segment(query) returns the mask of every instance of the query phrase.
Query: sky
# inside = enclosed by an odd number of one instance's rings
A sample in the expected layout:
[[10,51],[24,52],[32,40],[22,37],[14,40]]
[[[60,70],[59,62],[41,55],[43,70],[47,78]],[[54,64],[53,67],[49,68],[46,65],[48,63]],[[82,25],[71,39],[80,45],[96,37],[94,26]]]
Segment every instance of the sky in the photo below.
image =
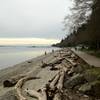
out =
[[28,45],[26,46],[30,45],[29,46],[35,45],[33,46],[42,46],[40,45],[44,46],[53,45],[51,44],[57,43],[60,41],[56,39],[52,39],[38,38],[0,38],[0,46],[5,45],[7,46],[10,45],[12,46],[17,45],[15,46],[19,45],[17,46],[24,45]]
[[20,39],[25,38],[23,39],[30,38],[36,40],[37,38],[38,42],[42,39],[47,40],[43,42],[52,41],[53,39],[54,43],[55,43],[62,39],[65,35],[66,34],[62,31],[63,27],[62,21],[66,14],[70,13],[69,8],[71,5],[71,0],[0,0],[0,44],[3,44],[2,40],[3,38],[5,43],[6,42],[5,39],[9,39],[8,40],[13,38],[13,39],[17,38],[17,41],[20,37]]

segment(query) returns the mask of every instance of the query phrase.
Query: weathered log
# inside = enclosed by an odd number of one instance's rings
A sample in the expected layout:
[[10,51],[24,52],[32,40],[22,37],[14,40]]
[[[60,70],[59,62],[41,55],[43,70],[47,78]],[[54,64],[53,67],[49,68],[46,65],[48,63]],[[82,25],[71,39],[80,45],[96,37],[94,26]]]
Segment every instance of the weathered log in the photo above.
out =
[[54,96],[53,100],[62,100],[60,93],[56,93]]
[[59,64],[65,59],[63,58],[58,58],[47,65],[49,65],[49,66],[53,64],[54,65]]
[[34,90],[28,90],[28,89],[24,91],[29,95],[29,96],[37,98],[39,100],[47,100],[46,88],[41,89],[41,92],[40,93]]
[[56,64],[60,64],[62,62],[63,58],[58,58],[60,59],[55,59],[49,63],[45,63],[44,61],[41,62],[42,64],[41,68],[46,68],[44,67],[51,66],[53,68]]
[[73,62],[73,60],[66,58],[64,58],[74,66],[77,66],[77,63]]
[[62,61],[62,64],[67,68],[71,68],[73,66],[69,63],[64,61]]
[[74,67],[72,67],[68,72],[67,74],[71,76],[73,75],[74,71]]
[[15,86],[15,89],[17,93],[19,100],[26,100],[26,99],[22,94],[22,90],[21,92],[23,84],[27,81],[33,79],[38,79],[35,77],[25,77],[21,79],[20,79]]
[[11,77],[11,78],[4,81],[3,84],[4,87],[11,87],[15,85],[20,79],[26,76],[27,75],[18,75],[14,77]]
[[27,100],[22,94],[21,87],[22,89],[22,86],[24,83],[25,78],[23,78],[19,80],[15,87],[15,89],[17,93],[19,100]]
[[44,68],[48,66],[48,64],[43,61],[40,63],[42,63],[41,68]]
[[65,72],[63,72],[65,71],[61,72],[59,80],[58,79],[57,89],[61,91],[63,87],[64,78]]
[[54,81],[53,79],[51,83],[50,84],[50,88],[54,90],[55,88],[55,86],[58,80],[59,80],[60,74],[58,73],[54,79]]

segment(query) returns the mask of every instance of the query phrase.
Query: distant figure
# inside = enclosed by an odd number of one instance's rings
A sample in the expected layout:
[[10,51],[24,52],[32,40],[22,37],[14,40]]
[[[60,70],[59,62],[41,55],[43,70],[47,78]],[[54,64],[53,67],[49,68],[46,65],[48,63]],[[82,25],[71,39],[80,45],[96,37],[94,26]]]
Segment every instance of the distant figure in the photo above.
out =
[[77,51],[77,47],[75,47],[76,52]]
[[81,50],[82,48],[82,50],[86,48],[83,46],[82,46]]
[[45,50],[45,55],[47,55],[46,51]]
[[54,49],[53,48],[52,53],[54,53]]

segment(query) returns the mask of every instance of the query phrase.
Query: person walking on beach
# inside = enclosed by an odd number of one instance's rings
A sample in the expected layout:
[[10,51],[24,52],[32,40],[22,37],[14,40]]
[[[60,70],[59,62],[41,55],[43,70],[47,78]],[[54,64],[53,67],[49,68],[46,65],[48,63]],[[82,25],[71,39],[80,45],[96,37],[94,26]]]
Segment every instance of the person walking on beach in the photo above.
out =
[[45,55],[47,55],[46,51],[45,50]]

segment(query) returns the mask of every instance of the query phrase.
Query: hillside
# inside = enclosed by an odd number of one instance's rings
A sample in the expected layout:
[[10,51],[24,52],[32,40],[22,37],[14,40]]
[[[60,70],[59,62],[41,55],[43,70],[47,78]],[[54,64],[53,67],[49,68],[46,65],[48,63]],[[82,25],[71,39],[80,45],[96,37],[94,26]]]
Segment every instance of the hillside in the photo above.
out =
[[81,44],[83,44],[93,48],[99,49],[100,47],[100,24],[99,26],[100,22],[100,0],[94,0],[94,3],[92,7],[92,16],[91,14],[90,18],[87,22],[87,23],[84,24],[80,27],[79,27],[77,31],[75,31],[68,36],[64,38],[66,39],[61,40],[61,42],[53,46],[58,46],[62,47],[69,46],[73,46]]

